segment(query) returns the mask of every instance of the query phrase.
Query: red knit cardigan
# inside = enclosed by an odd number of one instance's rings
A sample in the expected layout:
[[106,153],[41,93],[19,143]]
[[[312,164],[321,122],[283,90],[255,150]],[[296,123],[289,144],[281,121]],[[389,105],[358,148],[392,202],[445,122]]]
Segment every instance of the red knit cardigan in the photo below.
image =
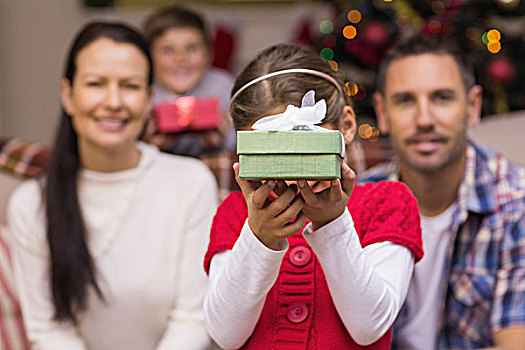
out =
[[[278,278],[268,294],[260,317],[254,331],[242,349],[390,349],[391,330],[370,346],[360,346],[352,339],[341,320],[333,303],[322,268],[317,258],[300,232],[288,238],[290,246],[282,262]],[[423,254],[419,212],[415,198],[403,183],[382,181],[378,183],[355,186],[347,206],[352,216],[362,247],[374,243],[388,241],[405,246],[414,253],[417,261],[421,259]],[[209,272],[210,261],[215,253],[231,249],[238,238],[247,216],[247,207],[241,192],[232,192],[219,207],[213,222],[209,247],[205,257],[205,270]],[[289,306],[298,302],[307,306],[307,316],[303,321],[294,323],[287,317]],[[292,263],[290,255],[297,246],[306,247],[310,252],[311,258],[307,263],[301,266]]]

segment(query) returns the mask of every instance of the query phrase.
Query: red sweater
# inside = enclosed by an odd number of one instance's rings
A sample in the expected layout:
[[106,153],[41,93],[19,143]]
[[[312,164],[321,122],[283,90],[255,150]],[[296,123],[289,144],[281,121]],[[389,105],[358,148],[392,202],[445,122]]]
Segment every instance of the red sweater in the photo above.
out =
[[[252,335],[242,348],[247,349],[390,349],[391,330],[376,342],[368,346],[360,346],[351,338],[340,318],[333,303],[322,268],[317,258],[300,232],[288,238],[290,247],[283,260],[277,281],[268,293],[261,315]],[[362,246],[384,241],[389,241],[405,246],[414,253],[417,261],[423,256],[419,212],[415,198],[402,182],[384,182],[355,186],[347,206],[351,214]],[[210,261],[215,253],[231,249],[238,238],[247,216],[247,206],[241,192],[232,192],[219,207],[213,222],[209,247],[205,257],[205,270],[209,272]]]

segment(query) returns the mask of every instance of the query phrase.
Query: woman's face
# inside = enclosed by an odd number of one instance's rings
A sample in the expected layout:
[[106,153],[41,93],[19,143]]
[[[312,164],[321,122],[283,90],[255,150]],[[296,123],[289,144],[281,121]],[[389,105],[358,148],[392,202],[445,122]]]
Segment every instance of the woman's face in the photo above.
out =
[[146,56],[134,45],[127,43],[119,43],[107,38],[100,38],[80,50],[76,58],[76,69],[72,87],[68,80],[64,80],[62,84],[62,101],[64,109],[71,116],[73,126],[78,136],[78,142],[80,149],[102,149],[111,150],[133,148],[142,128],[150,107],[150,89],[148,85],[149,66]]
[[187,27],[169,29],[153,41],[151,52],[154,63],[155,75],[156,79],[166,88],[176,94],[181,95],[188,93],[196,87],[207,69],[209,62],[208,51],[205,40],[201,32],[195,28]]

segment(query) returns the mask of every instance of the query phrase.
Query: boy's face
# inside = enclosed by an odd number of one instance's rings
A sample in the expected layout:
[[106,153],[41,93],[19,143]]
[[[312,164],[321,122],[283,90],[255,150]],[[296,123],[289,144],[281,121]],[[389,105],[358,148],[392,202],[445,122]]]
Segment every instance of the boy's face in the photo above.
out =
[[384,94],[375,94],[375,107],[381,132],[390,133],[392,144],[403,164],[417,171],[426,172],[438,171],[456,162],[462,157],[467,141],[466,128],[476,124],[479,119],[479,110],[481,103],[481,93],[479,85],[466,92],[457,64],[450,55],[422,54],[393,60],[387,71]]
[[176,94],[182,95],[187,93],[194,89],[202,77],[209,64],[208,50],[204,39],[200,31],[194,28],[187,27],[169,29],[153,41],[152,48],[152,55],[156,80],[162,84],[163,86]]

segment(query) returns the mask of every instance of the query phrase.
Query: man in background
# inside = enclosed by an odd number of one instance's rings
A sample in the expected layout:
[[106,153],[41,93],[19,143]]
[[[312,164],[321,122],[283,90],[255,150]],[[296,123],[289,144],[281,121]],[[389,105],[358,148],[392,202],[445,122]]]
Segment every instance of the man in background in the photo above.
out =
[[481,348],[510,349],[523,349],[525,345],[525,170],[495,152],[471,143],[467,136],[467,128],[479,123],[482,101],[482,88],[476,84],[473,73],[456,46],[442,38],[420,35],[415,35],[402,40],[392,47],[380,68],[374,103],[378,124],[382,133],[389,133],[396,158],[393,162],[379,165],[360,175],[358,181],[373,182],[384,180],[397,180],[405,182],[417,199],[420,210],[425,256],[416,266],[405,304],[394,326],[394,348],[406,350],[437,349],[477,349]]

